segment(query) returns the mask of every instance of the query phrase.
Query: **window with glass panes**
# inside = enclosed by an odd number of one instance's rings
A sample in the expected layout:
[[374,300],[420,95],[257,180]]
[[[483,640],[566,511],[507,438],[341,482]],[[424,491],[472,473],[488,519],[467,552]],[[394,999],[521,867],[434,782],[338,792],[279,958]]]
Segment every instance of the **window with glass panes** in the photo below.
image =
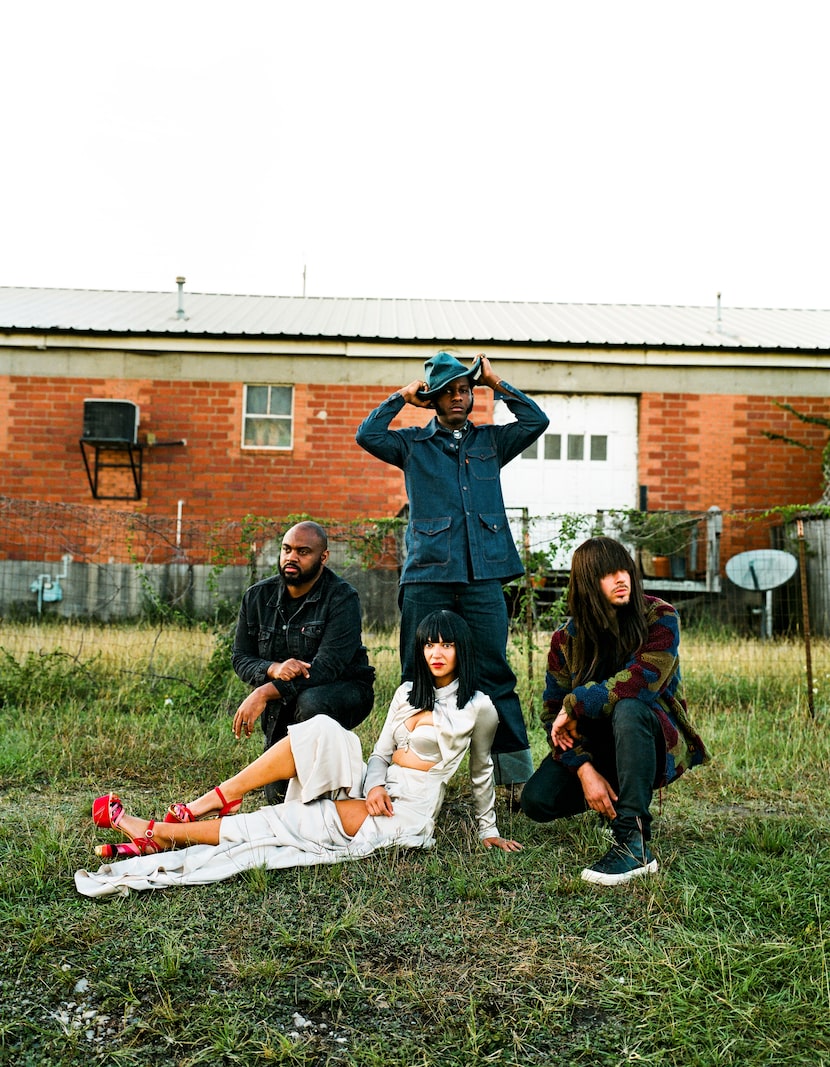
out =
[[[566,434],[565,460],[570,462],[588,460],[592,462],[605,462],[608,458],[608,436],[603,435]],[[521,454],[521,458],[527,460],[535,460],[539,458],[546,460],[563,460],[563,440],[561,434],[551,433],[546,435],[529,445]],[[588,448],[586,456],[586,436],[588,441]]]
[[244,387],[244,405],[242,446],[252,448],[290,449],[292,445],[293,411],[293,390],[292,386],[276,385],[251,384]]

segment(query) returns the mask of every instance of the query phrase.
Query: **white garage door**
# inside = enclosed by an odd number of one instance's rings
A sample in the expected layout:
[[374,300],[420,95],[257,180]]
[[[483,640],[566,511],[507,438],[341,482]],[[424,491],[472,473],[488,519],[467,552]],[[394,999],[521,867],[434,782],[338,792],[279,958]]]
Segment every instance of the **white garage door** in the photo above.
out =
[[[550,418],[550,424],[544,435],[501,471],[505,502],[509,509],[527,508],[532,517],[626,509],[637,507],[637,397],[547,394],[533,398]],[[557,523],[537,522],[531,524],[532,548],[556,540]],[[512,421],[512,416],[504,403],[496,403],[495,422],[502,423]]]

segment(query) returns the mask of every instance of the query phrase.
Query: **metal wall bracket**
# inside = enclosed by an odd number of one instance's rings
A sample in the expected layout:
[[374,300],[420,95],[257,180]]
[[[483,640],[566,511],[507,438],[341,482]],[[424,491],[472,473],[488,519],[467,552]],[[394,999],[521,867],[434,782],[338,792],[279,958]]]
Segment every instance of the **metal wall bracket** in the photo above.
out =
[[[137,443],[109,441],[105,442],[80,439],[79,444],[90,488],[94,499],[109,500],[141,500],[142,485],[143,446]],[[99,473],[106,469],[130,469],[132,476],[134,491],[133,495],[112,495],[101,492],[99,484]],[[120,458],[116,461],[110,457],[114,454]]]

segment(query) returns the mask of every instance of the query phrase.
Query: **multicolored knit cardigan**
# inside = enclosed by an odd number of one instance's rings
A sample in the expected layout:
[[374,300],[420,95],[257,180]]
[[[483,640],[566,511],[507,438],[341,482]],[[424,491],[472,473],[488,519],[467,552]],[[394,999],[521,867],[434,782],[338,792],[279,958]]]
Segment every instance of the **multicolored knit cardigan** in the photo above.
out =
[[603,719],[609,724],[614,705],[621,699],[635,698],[651,707],[659,719],[665,741],[665,771],[657,786],[666,785],[694,766],[707,762],[710,757],[701,739],[689,722],[682,687],[679,654],[680,624],[678,615],[673,606],[655,597],[646,596],[648,634],[645,642],[616,674],[606,680],[575,685],[570,663],[573,655],[574,627],[572,618],[553,633],[548,660],[542,719],[548,729],[562,708],[575,720],[587,720],[573,748],[565,751],[556,749],[553,757],[575,771],[581,764],[592,759],[591,739]]

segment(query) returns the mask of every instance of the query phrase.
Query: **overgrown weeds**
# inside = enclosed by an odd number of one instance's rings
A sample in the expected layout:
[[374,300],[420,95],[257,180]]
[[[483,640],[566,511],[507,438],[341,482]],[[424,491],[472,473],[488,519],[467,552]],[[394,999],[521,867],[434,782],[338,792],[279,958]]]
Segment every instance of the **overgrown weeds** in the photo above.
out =
[[[578,871],[608,844],[602,826],[591,816],[543,827],[500,809],[501,830],[526,844],[521,854],[485,853],[475,841],[463,775],[451,786],[434,851],[390,852],[350,864],[274,872],[253,871],[223,884],[96,902],[76,895],[71,873],[92,862],[91,796],[115,787],[137,811],[159,810],[221,779],[258,751],[258,741],[234,742],[227,712],[243,692],[209,633],[150,629],[16,634],[0,632],[1,745],[0,908],[4,931],[0,985],[0,1062],[18,1065],[282,1064],[411,1067],[418,1065],[780,1065],[830,1063],[830,968],[828,964],[827,907],[830,859],[825,787],[830,774],[829,705],[822,688],[830,671],[830,645],[814,646],[817,720],[806,716],[801,650],[797,644],[685,636],[684,665],[693,717],[716,757],[655,799],[659,876],[609,892],[581,882]],[[377,708],[359,734],[369,747],[398,679],[394,634],[370,641],[379,672]],[[531,686],[521,679],[530,698],[542,691],[543,636]],[[542,755],[542,731],[532,727],[534,749]]]

